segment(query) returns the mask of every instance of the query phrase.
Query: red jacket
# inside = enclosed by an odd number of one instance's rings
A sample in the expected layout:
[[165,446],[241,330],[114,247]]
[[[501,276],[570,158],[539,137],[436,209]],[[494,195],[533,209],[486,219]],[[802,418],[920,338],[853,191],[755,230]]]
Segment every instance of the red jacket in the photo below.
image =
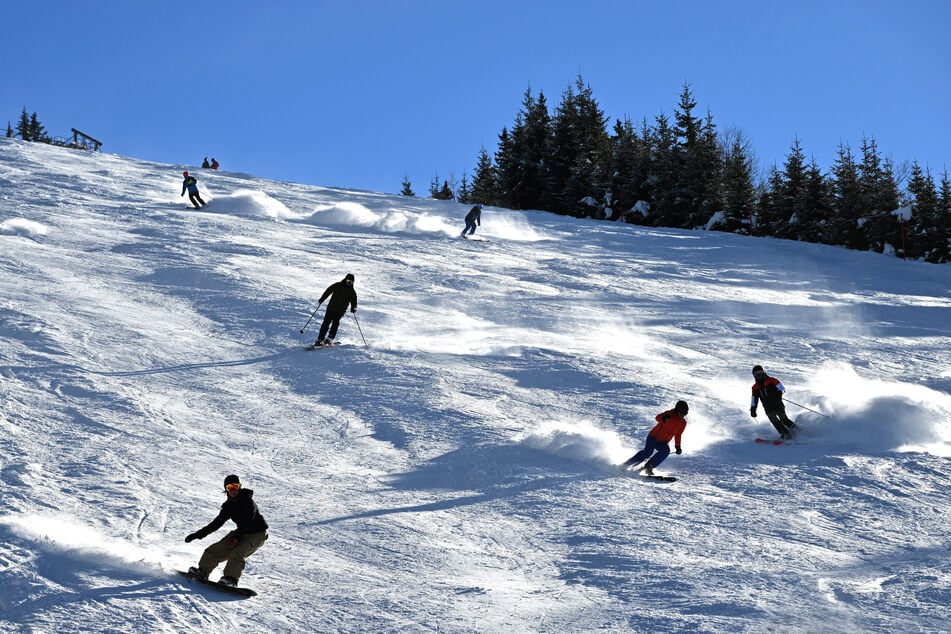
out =
[[648,434],[660,442],[668,442],[672,439],[675,439],[675,446],[680,446],[682,434],[688,422],[673,409],[661,413],[656,416],[658,423]]

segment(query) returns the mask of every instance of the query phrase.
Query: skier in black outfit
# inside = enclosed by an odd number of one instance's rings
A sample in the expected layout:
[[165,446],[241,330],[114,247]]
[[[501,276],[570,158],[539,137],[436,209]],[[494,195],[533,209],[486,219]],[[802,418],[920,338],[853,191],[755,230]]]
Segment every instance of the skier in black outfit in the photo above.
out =
[[752,387],[752,396],[750,414],[754,419],[757,415],[758,401],[762,401],[764,410],[770,421],[783,439],[790,439],[797,428],[796,424],[788,418],[782,398],[786,388],[778,379],[767,375],[762,366],[757,365],[751,368],[755,381]]
[[238,526],[222,539],[206,548],[197,567],[191,567],[188,573],[206,580],[210,572],[222,562],[227,561],[219,583],[235,587],[245,567],[247,558],[261,547],[268,538],[268,525],[252,498],[254,491],[242,488],[237,475],[228,475],[224,481],[224,486],[228,499],[223,503],[218,516],[207,525],[185,537],[186,543],[203,538],[221,528],[228,519],[232,521]]
[[326,298],[331,297],[314,346],[331,345],[336,336],[340,320],[344,315],[349,305],[352,314],[357,311],[357,295],[353,287],[355,279],[353,274],[348,273],[342,281],[334,283],[325,290],[318,303],[318,309]]
[[466,216],[465,221],[466,225],[461,235],[464,237],[468,234],[471,235],[476,232],[476,225],[481,226],[481,212],[482,208],[481,204],[475,204]]

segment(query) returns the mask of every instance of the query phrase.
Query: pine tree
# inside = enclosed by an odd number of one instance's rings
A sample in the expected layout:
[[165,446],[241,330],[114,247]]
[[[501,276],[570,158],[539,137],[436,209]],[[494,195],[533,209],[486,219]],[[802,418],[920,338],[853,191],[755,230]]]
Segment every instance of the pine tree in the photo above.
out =
[[475,173],[470,194],[473,202],[481,203],[485,205],[499,205],[499,200],[496,169],[493,165],[488,153],[483,146],[480,150]]
[[466,204],[473,202],[471,196],[471,188],[468,179],[467,171],[463,171],[461,183],[457,189],[455,198],[458,202]]
[[864,243],[858,247],[883,252],[887,245],[900,242],[900,225],[893,212],[899,207],[899,192],[889,160],[882,162],[875,138],[863,138],[862,153],[859,181],[863,211],[862,233],[864,237]]
[[17,133],[23,141],[31,141],[30,118],[24,105],[17,127]]
[[647,200],[645,184],[649,167],[649,148],[638,134],[629,118],[622,120],[616,120],[613,135],[609,138],[610,148],[609,161],[607,169],[609,190],[612,196],[612,205],[614,209],[611,219],[625,218],[630,221],[635,219],[629,212],[639,200]]
[[[798,137],[796,137],[788,155],[778,183],[778,189],[771,192],[773,199],[768,215],[764,215],[764,228],[767,234],[777,237],[795,239],[799,230],[798,226],[803,207],[807,183],[807,167],[804,154]],[[777,184],[774,180],[771,185]]]
[[573,88],[569,86],[565,91],[553,121],[553,144],[551,156],[551,173],[553,182],[558,184],[553,190],[553,210],[560,213],[583,216],[601,215],[601,209],[593,208],[584,201],[593,199],[602,203],[609,186],[605,171],[610,153],[610,145],[606,127],[607,119],[594,98],[592,89],[578,75]]
[[436,198],[440,200],[452,200],[456,197],[452,188],[449,184],[448,180],[444,180],[443,184],[438,193]]
[[36,112],[34,112],[31,117],[29,127],[30,140],[37,142],[49,142],[49,137],[46,136],[44,126],[40,123]]
[[811,242],[820,242],[822,237],[827,232],[827,226],[832,215],[832,202],[831,185],[822,172],[814,157],[805,170],[803,186],[796,196],[797,205],[796,226],[790,234],[794,239]]
[[498,147],[495,157],[494,181],[497,194],[497,204],[512,209],[520,209],[517,190],[519,179],[513,141],[507,129],[503,128],[499,135]]
[[516,209],[531,208],[552,210],[547,202],[550,179],[546,162],[551,152],[551,119],[543,92],[535,99],[530,86],[523,95],[522,108],[517,114],[515,123],[511,131],[503,129],[496,158],[498,191],[502,200],[506,205]]
[[644,138],[650,148],[650,172],[647,179],[649,202],[651,206],[650,224],[654,226],[682,226],[684,220],[676,215],[678,171],[680,164],[678,159],[675,134],[668,117],[662,113],[655,118],[655,127],[644,129]]
[[12,138],[14,133],[11,125],[9,121],[8,120],[8,125],[6,133],[6,138]]
[[752,235],[764,236],[775,235],[775,227],[785,215],[783,200],[783,194],[784,184],[783,175],[774,163],[769,170],[766,182],[762,188],[756,210],[752,231]]
[[721,195],[723,218],[722,222],[711,228],[731,232],[751,232],[751,216],[755,195],[755,189],[752,178],[753,164],[750,147],[740,132],[729,135],[731,139],[729,147],[724,148],[722,161],[723,167],[720,191]]
[[949,262],[949,235],[948,218],[943,214],[939,204],[939,197],[931,171],[923,170],[916,160],[912,166],[911,176],[908,186],[908,191],[912,198],[912,215],[907,227],[906,247],[909,256],[924,259],[930,262]]
[[705,223],[715,210],[717,201],[715,184],[719,177],[718,150],[715,127],[709,114],[706,123],[692,114],[697,104],[688,84],[684,84],[678,105],[674,112],[676,143],[674,155],[676,177],[669,201],[669,213],[673,226],[692,227]]
[[863,209],[863,204],[859,170],[850,147],[846,144],[840,144],[837,159],[832,169],[832,213],[827,230],[822,237],[822,243],[847,246],[849,248],[857,248],[861,243],[859,222]]
[[400,192],[400,195],[408,197],[415,197],[416,195],[412,188],[408,175],[404,175],[402,183],[402,188]]

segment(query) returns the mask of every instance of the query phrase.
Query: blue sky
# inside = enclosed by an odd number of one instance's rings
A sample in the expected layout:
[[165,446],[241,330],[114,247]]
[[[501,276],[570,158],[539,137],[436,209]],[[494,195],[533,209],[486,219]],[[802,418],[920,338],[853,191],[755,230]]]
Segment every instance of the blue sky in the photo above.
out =
[[762,168],[783,161],[795,136],[825,170],[833,163],[840,142],[859,150],[863,135],[875,137],[883,153],[899,164],[916,158],[937,176],[951,165],[951,127],[947,119],[951,100],[951,3],[946,0],[850,0],[782,2],[763,0],[644,2],[633,0],[466,2],[415,0],[156,3],[105,0],[92,2],[42,1],[4,6],[0,123],[16,123],[23,106],[37,114],[51,136],[66,136],[73,126],[105,142],[103,151],[158,161],[198,165],[204,155],[217,157],[223,168],[281,180],[397,193],[405,173],[418,194],[425,194],[431,178],[472,173],[481,146],[494,153],[501,128],[512,124],[527,86],[545,93],[552,110],[580,72],[610,120],[628,116],[637,122],[674,109],[684,82],[691,84],[701,115],[709,109],[720,129],[738,127],[752,143]]

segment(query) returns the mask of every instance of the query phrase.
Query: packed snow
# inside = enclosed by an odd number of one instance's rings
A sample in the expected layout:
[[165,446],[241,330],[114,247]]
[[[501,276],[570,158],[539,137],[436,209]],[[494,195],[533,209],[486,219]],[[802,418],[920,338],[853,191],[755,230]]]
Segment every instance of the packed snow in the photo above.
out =
[[[468,205],[305,185],[0,139],[0,301],[0,630],[30,632],[381,632],[386,631],[941,632],[951,624],[951,487],[951,267],[817,245],[702,231],[660,229],[485,207],[476,242],[459,238]],[[240,583],[260,593],[245,600],[194,584],[174,572],[196,564],[203,549],[226,531],[186,545],[184,536],[210,522],[223,501],[222,478],[238,473],[270,524],[270,539],[250,560]],[[679,481],[658,484],[617,467],[642,447],[656,415],[682,398],[691,405],[681,455],[672,455],[656,470]],[[802,429],[795,441],[778,446],[753,441],[777,436],[764,415],[749,417],[753,364],[784,381],[789,413]],[[307,352],[324,310],[300,333],[325,287],[353,272],[359,308],[340,323],[340,346]],[[179,194],[183,169],[197,176],[207,207],[196,211]]]

